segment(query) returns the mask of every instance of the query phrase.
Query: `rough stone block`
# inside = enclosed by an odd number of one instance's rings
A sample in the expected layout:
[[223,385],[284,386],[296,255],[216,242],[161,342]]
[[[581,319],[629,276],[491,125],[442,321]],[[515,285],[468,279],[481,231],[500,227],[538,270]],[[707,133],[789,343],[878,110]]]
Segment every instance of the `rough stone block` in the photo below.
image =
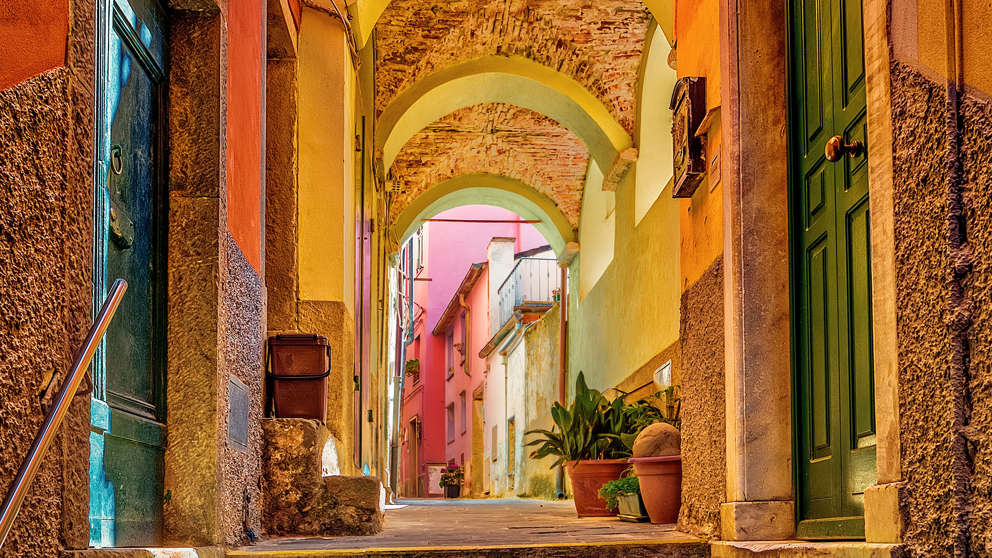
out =
[[732,541],[772,541],[790,539],[795,533],[794,502],[790,500],[777,501],[731,502],[724,504],[720,507],[722,539]]
[[322,536],[371,535],[381,531],[383,523],[383,511],[380,505],[380,486],[378,481],[370,477],[322,476],[325,455],[324,448],[332,440],[329,430],[317,421],[305,419],[264,419],[263,424],[266,446],[264,458],[265,494],[265,511],[264,524],[268,535],[317,535]]

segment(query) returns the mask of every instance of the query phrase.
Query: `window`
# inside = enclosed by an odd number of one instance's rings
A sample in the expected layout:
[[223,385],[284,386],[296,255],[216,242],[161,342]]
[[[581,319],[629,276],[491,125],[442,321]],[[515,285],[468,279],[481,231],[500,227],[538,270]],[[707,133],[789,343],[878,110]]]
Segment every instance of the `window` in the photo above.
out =
[[415,232],[415,242],[416,250],[414,255],[415,269],[416,267],[415,273],[423,269],[424,255],[424,230],[422,226]]
[[461,433],[464,434],[467,432],[467,409],[466,392],[462,391],[459,395],[461,424],[462,426]]
[[452,403],[447,406],[447,440],[449,444],[455,441],[455,412],[454,403]]
[[492,461],[495,462],[498,460],[498,439],[497,426],[494,425],[492,429],[491,436],[492,439],[491,444],[491,449]]
[[445,344],[446,346],[446,356],[447,378],[449,379],[453,376],[454,368],[454,336],[453,331],[449,331],[446,336]]
[[462,313],[461,313],[459,322],[460,328],[460,339],[459,350],[461,354],[461,362],[464,371],[467,375],[469,373],[468,358],[469,351],[468,342],[468,326],[467,311]]

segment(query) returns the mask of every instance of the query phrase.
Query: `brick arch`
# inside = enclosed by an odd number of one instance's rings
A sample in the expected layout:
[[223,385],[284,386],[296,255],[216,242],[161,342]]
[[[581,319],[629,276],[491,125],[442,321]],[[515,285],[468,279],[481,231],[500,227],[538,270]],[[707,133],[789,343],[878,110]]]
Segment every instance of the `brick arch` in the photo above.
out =
[[573,227],[577,226],[586,172],[590,160],[589,152],[580,138],[554,120],[529,109],[497,103],[488,103],[460,109],[436,121],[416,134],[403,146],[389,170],[389,181],[393,192],[389,209],[390,220],[394,220],[412,202],[430,188],[458,176],[481,173],[504,176],[526,184],[550,199]]
[[376,149],[382,149],[384,165],[391,166],[401,148],[418,132],[444,116],[464,107],[494,102],[522,107],[552,118],[580,138],[601,168],[609,168],[619,153],[632,145],[631,137],[598,98],[569,76],[522,57],[488,56],[451,66],[425,77],[396,97],[377,120]]
[[380,113],[396,97],[423,77],[450,66],[485,56],[519,56],[532,60],[571,77],[595,94],[628,133],[634,131],[636,86],[650,15],[641,0],[603,0],[593,3],[582,0],[394,0],[378,20],[376,28],[376,108]]

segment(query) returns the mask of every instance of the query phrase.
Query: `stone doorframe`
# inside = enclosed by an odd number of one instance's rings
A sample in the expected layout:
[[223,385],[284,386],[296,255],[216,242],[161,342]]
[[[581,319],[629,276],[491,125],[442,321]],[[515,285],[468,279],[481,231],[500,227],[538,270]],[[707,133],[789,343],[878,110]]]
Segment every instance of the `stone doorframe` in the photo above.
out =
[[[788,64],[786,2],[747,2],[720,0],[722,110],[724,115],[723,169],[724,201],[725,360],[727,437],[726,503],[721,506],[721,533],[723,540],[782,540],[795,536],[795,507],[789,261],[787,105]],[[867,81],[869,184],[871,213],[873,315],[878,481],[865,495],[866,531],[868,542],[898,542],[901,537],[897,495],[900,477],[893,214],[891,124],[889,110],[887,0],[864,0],[864,23]]]

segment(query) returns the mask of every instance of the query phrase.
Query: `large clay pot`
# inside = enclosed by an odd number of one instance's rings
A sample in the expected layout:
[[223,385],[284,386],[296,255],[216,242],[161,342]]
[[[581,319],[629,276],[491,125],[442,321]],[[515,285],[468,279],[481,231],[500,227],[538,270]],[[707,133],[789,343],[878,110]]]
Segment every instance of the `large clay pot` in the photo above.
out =
[[582,460],[565,463],[571,481],[574,503],[578,517],[614,516],[618,511],[611,511],[606,508],[606,502],[597,496],[599,491],[607,482],[619,479],[624,471],[629,467],[626,460],[622,459],[612,460]]
[[659,524],[676,523],[681,503],[681,483],[682,479],[681,456],[676,456],[648,457],[632,458],[628,461],[633,464],[635,473],[639,480],[641,494],[644,504],[652,523]]

